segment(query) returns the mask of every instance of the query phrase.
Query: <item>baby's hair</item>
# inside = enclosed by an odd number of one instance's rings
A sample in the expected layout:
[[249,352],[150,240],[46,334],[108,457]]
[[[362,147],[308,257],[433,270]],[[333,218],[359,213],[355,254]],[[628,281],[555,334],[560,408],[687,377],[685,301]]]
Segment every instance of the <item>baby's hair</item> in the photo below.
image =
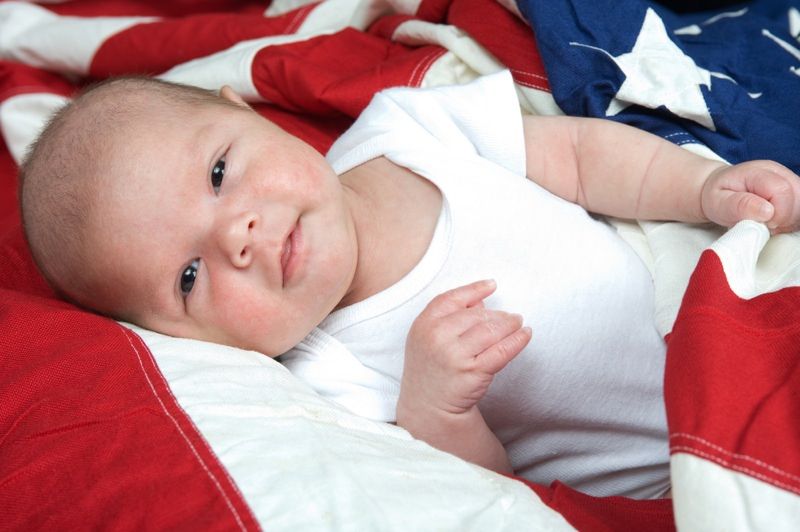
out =
[[207,104],[241,107],[209,90],[145,77],[120,77],[108,79],[87,87],[52,115],[38,137],[29,147],[19,169],[19,202],[23,228],[35,263],[51,287],[62,297],[80,305],[92,307],[92,293],[98,289],[85,249],[88,225],[98,198],[94,190],[102,181],[115,178],[101,155],[114,150],[114,133],[124,133],[130,124],[160,104],[166,112],[174,106],[194,106]]

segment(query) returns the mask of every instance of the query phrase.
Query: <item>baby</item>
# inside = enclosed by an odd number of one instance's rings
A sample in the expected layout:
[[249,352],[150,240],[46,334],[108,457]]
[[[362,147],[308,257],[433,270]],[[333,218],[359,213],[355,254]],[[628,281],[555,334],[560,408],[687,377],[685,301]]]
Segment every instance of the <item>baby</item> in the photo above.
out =
[[510,76],[506,71],[463,86],[426,90],[398,88],[380,93],[326,157],[257,114],[228,86],[218,94],[149,79],[119,78],[91,88],[54,115],[21,166],[21,205],[26,233],[34,258],[47,280],[65,298],[94,311],[170,335],[212,341],[276,356],[319,391],[361,414],[396,423],[432,445],[497,471],[514,471],[539,483],[558,479],[594,495],[659,496],[669,488],[665,419],[661,386],[665,347],[653,324],[653,281],[640,259],[609,225],[586,212],[626,218],[733,224],[745,218],[766,222],[773,232],[794,230],[800,221],[800,183],[793,171],[768,160],[730,166],[700,157],[642,131],[606,120],[520,116]]

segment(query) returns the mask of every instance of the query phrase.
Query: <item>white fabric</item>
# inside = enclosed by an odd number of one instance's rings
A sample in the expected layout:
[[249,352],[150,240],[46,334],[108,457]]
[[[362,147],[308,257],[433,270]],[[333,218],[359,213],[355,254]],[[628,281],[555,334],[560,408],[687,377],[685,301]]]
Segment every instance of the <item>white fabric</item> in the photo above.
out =
[[443,192],[444,206],[430,247],[418,265],[395,285],[359,303],[332,313],[304,342],[281,359],[291,371],[322,393],[357,413],[380,420],[393,420],[404,358],[404,341],[411,322],[434,296],[446,290],[482,278],[496,278],[499,290],[486,300],[487,306],[522,313],[534,330],[531,344],[497,377],[480,406],[489,424],[506,447],[515,472],[544,485],[557,478],[590,495],[658,496],[668,485],[668,455],[662,385],[665,346],[654,325],[653,283],[647,268],[610,226],[589,216],[581,207],[559,199],[525,178],[524,144],[519,110],[509,72],[502,72],[463,86],[432,89],[395,89],[378,94],[353,127],[332,148],[328,157],[338,174],[381,155],[431,180]]
[[22,161],[32,140],[36,138],[43,127],[47,118],[70,100],[65,97],[48,93],[26,93],[10,97],[0,104],[0,128],[7,146],[14,160],[18,165]]
[[746,532],[755,530],[775,532],[796,531],[800,520],[800,497],[790,489],[781,489],[775,486],[773,480],[765,482],[745,472],[740,472],[733,467],[718,464],[711,460],[688,453],[675,453],[672,457],[672,471],[676,487],[673,491],[676,526],[678,530],[702,531]]
[[65,74],[86,75],[97,50],[108,38],[135,25],[156,20],[158,17],[90,17],[60,16],[45,8],[21,2],[3,2],[0,6],[0,58],[24,63],[31,66],[55,71]]
[[141,358],[152,355],[178,403],[192,421],[236,485],[263,530],[277,531],[320,530],[353,531],[376,530],[397,531],[420,530],[463,531],[574,530],[559,513],[549,508],[524,484],[472,465],[413,439],[399,427],[371,421],[350,413],[319,396],[292,376],[284,367],[262,354],[200,341],[174,338],[125,324],[143,338],[151,353],[136,351]]
[[774,292],[789,286],[800,286],[800,232],[787,233],[770,236],[769,231],[765,225],[751,220],[743,220],[733,227],[709,247],[720,257],[731,290],[742,299],[750,299],[762,294]]

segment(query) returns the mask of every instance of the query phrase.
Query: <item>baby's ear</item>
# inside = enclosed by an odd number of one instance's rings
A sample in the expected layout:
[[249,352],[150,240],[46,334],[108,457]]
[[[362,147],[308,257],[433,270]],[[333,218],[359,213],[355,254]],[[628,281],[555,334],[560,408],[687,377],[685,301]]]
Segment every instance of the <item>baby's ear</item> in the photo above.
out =
[[224,85],[219,91],[219,95],[223,98],[228,100],[236,104],[248,109],[252,109],[252,107],[243,100],[241,96],[228,85]]

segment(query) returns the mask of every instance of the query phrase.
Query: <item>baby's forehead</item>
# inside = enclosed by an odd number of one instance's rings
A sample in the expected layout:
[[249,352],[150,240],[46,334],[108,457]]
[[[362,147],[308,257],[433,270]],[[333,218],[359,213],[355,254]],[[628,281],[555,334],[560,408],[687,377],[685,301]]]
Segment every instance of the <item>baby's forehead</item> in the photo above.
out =
[[90,126],[103,124],[123,126],[125,124],[145,123],[164,117],[166,112],[171,116],[189,115],[200,106],[213,105],[210,100],[206,101],[194,97],[187,91],[180,89],[165,90],[154,85],[150,86],[146,84],[134,88],[116,87],[102,87],[89,91],[78,98],[75,102],[75,117],[79,122],[88,121]]

